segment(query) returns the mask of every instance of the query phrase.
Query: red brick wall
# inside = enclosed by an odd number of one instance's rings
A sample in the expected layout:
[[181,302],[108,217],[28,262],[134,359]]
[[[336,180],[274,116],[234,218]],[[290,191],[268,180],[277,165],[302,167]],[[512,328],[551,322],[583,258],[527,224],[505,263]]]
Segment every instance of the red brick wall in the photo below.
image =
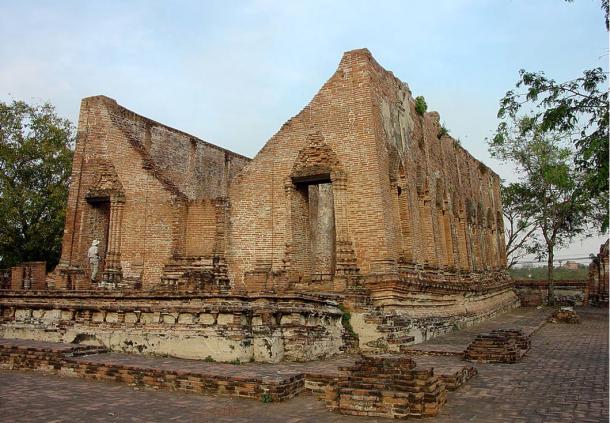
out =
[[124,203],[121,225],[120,248],[120,262],[124,275],[141,278],[143,288],[150,288],[159,282],[163,267],[172,255],[185,253],[185,238],[186,204],[190,200],[225,196],[228,180],[246,163],[248,159],[197,139],[189,135],[140,116],[121,107],[114,100],[100,96],[82,100],[77,143],[75,152],[60,267],[75,267],[84,269],[88,280],[89,270],[86,253],[93,239],[101,239],[100,254],[104,259],[106,236],[103,229],[99,229],[99,207],[91,205],[85,197],[93,191],[107,193],[111,197],[119,191]]
[[215,206],[208,200],[204,200],[199,202],[189,204],[186,226],[186,256],[212,256],[214,247],[216,224],[215,213]]
[[19,290],[24,289],[24,278],[31,278],[31,285],[29,289],[34,290],[42,290],[46,289],[46,262],[24,262],[11,268],[11,282],[10,289],[15,290]]
[[[449,136],[439,137],[440,117],[435,111],[418,116],[410,89],[378,64],[367,50],[357,50],[345,53],[336,72],[299,114],[285,123],[252,161],[129,111],[107,97],[89,97],[82,101],[60,269],[84,269],[78,287],[87,287],[89,271],[86,252],[93,239],[100,239],[100,251],[105,267],[114,259],[126,277],[141,281],[144,290],[158,284],[165,266],[172,258],[226,254],[230,281],[238,289],[244,288],[244,274],[270,275],[280,281],[304,281],[317,267],[310,259],[316,255],[320,239],[306,189],[311,177],[323,178],[315,183],[331,181],[334,207],[337,256],[322,257],[352,272],[357,267],[362,275],[397,275],[404,264],[467,272],[505,268],[505,258],[498,176],[476,160]],[[213,201],[228,197],[228,216],[221,216]]]
[[348,237],[354,247],[358,266],[363,274],[396,272],[398,262],[425,264],[433,268],[461,267],[466,271],[505,267],[503,231],[498,217],[501,213],[498,176],[475,159],[450,137],[437,137],[440,127],[438,114],[433,112],[421,117],[415,112],[414,101],[408,88],[390,73],[378,65],[367,50],[358,50],[345,53],[336,72],[301,112],[283,125],[239,176],[232,182],[230,188],[231,214],[228,243],[229,275],[237,287],[243,285],[243,273],[265,269],[276,274],[287,268],[288,243],[294,248],[292,269],[303,269],[301,255],[309,253],[298,246],[308,244],[300,238],[307,235],[300,230],[304,211],[290,202],[286,189],[301,151],[308,145],[311,134],[318,133],[338,158],[339,165],[346,178],[346,208],[345,215]]

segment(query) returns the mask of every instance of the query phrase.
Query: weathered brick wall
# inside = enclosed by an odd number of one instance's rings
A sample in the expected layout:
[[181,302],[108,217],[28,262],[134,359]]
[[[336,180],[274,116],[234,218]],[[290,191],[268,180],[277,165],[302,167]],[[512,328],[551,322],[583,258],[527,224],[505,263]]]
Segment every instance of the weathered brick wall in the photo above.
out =
[[[100,240],[99,250],[102,262],[98,279],[103,277],[101,270],[120,267],[123,277],[140,281],[146,290],[159,282],[164,266],[170,257],[186,253],[188,201],[226,196],[228,180],[249,160],[124,109],[111,99],[100,96],[83,99],[68,204],[59,273],[75,275],[76,280],[71,282],[72,288],[87,288],[90,269],[85,255],[94,238]],[[65,288],[68,282],[66,277],[58,279],[57,288]],[[108,245],[108,240],[113,240],[113,245]]]
[[283,126],[231,184],[229,192],[231,207],[227,255],[230,277],[237,288],[256,289],[243,274],[265,273],[278,280],[276,286],[293,286],[304,281],[309,289],[341,289],[339,284],[312,286],[306,278],[314,276],[307,258],[312,256],[312,234],[306,230],[311,201],[302,188],[307,183],[332,183],[337,250],[335,271],[339,272],[345,257],[339,257],[339,250],[353,254],[361,275],[396,274],[401,263],[436,269],[460,270],[464,273],[505,269],[505,258],[498,176],[474,158],[449,136],[440,136],[439,114],[432,112],[420,117],[415,111],[414,102],[408,87],[375,62],[368,50],[354,50],[344,55],[336,72],[302,111]]
[[[358,53],[344,55],[337,71],[303,110],[283,125],[231,185],[230,191],[231,207],[231,220],[228,253],[229,273],[236,286],[242,286],[245,272],[259,269],[276,272],[286,269],[286,260],[293,249],[297,262],[307,240],[298,232],[298,220],[306,211],[291,202],[291,198],[298,198],[299,190],[292,186],[291,176],[299,153],[312,142],[310,135],[319,132],[323,138],[322,143],[330,148],[335,156],[339,158],[339,163],[331,163],[327,169],[320,169],[320,173],[342,172],[346,180],[345,197],[349,199],[349,210],[334,210],[335,213],[344,213],[344,221],[367,221],[367,228],[357,228],[355,224],[351,233],[343,235],[342,228],[337,228],[337,238],[344,237],[357,247],[360,266],[368,271],[371,252],[383,249],[384,239],[380,232],[384,224],[383,206],[379,197],[379,180],[374,137],[370,130],[372,123],[372,112],[369,91],[370,82],[368,64]],[[290,217],[289,213],[294,214],[294,227]],[[336,195],[337,184],[333,182],[333,190]]]
[[15,290],[20,290],[24,289],[31,290],[42,290],[46,289],[46,262],[24,262],[11,268],[11,276],[10,289]]
[[69,343],[92,342],[117,352],[144,353],[195,359],[211,358],[217,361],[257,361],[266,362],[315,360],[341,353],[347,349],[341,311],[335,302],[324,298],[307,295],[228,295],[193,293],[110,292],[104,291],[82,292],[38,292],[23,291],[4,294],[0,299],[0,338],[12,338]]
[[384,204],[392,218],[386,228],[385,237],[388,241],[388,260],[420,264],[435,268],[458,269],[465,271],[479,271],[505,267],[504,241],[502,227],[499,177],[465,150],[451,136],[441,133],[440,117],[435,111],[419,115],[415,109],[415,102],[407,86],[373,61],[371,74],[373,78],[372,91],[376,133],[381,167],[381,184]]
[[215,216],[215,207],[210,200],[202,200],[188,204],[188,215],[186,225],[186,256],[209,256],[213,255],[215,236],[216,221]]

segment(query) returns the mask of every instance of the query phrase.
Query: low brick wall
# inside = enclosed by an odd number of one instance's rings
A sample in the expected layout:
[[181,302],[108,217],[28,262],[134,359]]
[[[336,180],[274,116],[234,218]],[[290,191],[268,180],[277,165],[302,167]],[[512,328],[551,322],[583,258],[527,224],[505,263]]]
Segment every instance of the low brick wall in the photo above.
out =
[[[554,282],[554,291],[557,304],[575,305],[579,306],[588,304],[588,280],[558,280]],[[549,283],[547,280],[515,280],[514,287],[521,302],[521,306],[537,306],[547,304]]]
[[124,383],[134,386],[156,389],[163,389],[204,394],[213,394],[234,396],[258,400],[284,401],[298,395],[304,388],[304,374],[287,375],[273,380],[227,376],[161,369],[106,363],[88,359],[86,356],[77,356],[87,352],[87,347],[72,346],[72,348],[34,347],[13,345],[9,343],[0,344],[0,368],[12,370],[36,370],[70,377]]

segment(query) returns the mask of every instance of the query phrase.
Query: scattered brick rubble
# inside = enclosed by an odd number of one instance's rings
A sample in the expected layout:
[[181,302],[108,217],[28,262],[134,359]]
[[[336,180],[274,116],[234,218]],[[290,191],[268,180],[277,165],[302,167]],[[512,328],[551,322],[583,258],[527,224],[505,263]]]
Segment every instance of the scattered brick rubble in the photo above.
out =
[[493,330],[489,333],[479,334],[470,344],[464,353],[465,360],[485,363],[514,363],[520,361],[530,347],[530,340],[521,330],[509,329],[501,329],[497,330]]
[[580,317],[576,313],[571,307],[562,307],[553,314],[549,319],[549,323],[559,323],[576,324],[580,324]]

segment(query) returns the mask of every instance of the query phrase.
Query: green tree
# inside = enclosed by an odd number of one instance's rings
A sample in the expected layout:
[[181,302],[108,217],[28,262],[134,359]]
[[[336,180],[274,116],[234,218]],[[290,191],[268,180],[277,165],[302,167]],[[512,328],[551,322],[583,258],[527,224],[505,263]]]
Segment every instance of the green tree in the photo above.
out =
[[507,267],[510,269],[524,257],[529,254],[535,254],[538,241],[536,232],[538,229],[537,224],[530,212],[529,208],[523,200],[529,196],[529,192],[523,184],[519,183],[512,183],[501,187],[503,211],[504,218],[507,224],[505,226],[505,232],[507,259]]
[[56,265],[60,256],[61,245],[74,141],[74,127],[68,120],[58,117],[52,104],[29,105],[21,101],[12,101],[12,103],[0,102],[0,267],[8,267],[23,261],[46,261],[49,268]]
[[519,90],[509,90],[500,101],[498,116],[502,121],[498,127],[497,133],[506,132],[507,121],[514,121],[524,116],[519,113],[525,108],[534,110],[531,116],[539,132],[551,134],[559,132],[571,141],[575,148],[574,162],[583,175],[578,188],[591,202],[595,206],[597,213],[594,217],[600,230],[604,233],[608,228],[608,203],[609,183],[608,162],[609,158],[608,145],[609,130],[608,99],[608,91],[605,85],[607,74],[600,67],[583,72],[583,76],[573,80],[558,83],[541,72],[528,72],[522,69],[516,86]]
[[549,302],[553,302],[553,263],[555,250],[567,245],[573,238],[587,234],[590,227],[591,211],[589,199],[580,188],[585,174],[573,166],[574,154],[564,132],[558,131],[550,131],[540,125],[536,117],[527,116],[504,121],[495,136],[489,143],[490,154],[499,159],[512,161],[517,166],[517,172],[520,176],[517,202],[521,203],[518,211],[535,223],[541,239],[532,241],[531,250],[539,256],[547,258],[547,277],[550,282],[549,291]]

